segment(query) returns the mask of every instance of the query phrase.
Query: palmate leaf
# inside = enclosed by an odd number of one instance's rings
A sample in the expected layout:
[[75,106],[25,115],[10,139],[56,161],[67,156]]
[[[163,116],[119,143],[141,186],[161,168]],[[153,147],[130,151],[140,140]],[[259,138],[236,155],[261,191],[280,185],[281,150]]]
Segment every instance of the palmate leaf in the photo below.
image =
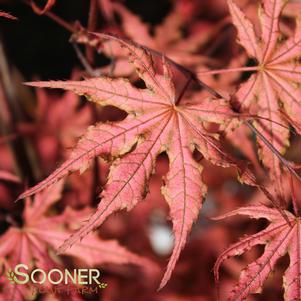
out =
[[237,256],[242,254],[257,245],[265,245],[264,253],[258,259],[247,266],[242,272],[240,276],[239,282],[234,288],[228,300],[245,300],[248,295],[252,293],[260,293],[265,281],[273,270],[278,259],[288,253],[290,259],[290,263],[284,275],[283,282],[284,291],[285,291],[284,297],[286,301],[301,300],[301,254],[300,250],[301,242],[301,237],[300,218],[295,216],[287,211],[283,211],[289,220],[289,224],[278,210],[269,208],[265,206],[253,206],[248,207],[240,208],[222,216],[215,218],[217,220],[237,215],[245,215],[257,219],[264,218],[270,221],[270,225],[265,229],[253,235],[246,236],[240,241],[227,248],[218,258],[214,268],[215,278],[219,281],[219,268],[223,261],[230,257]]
[[[298,126],[300,126],[301,100],[301,91],[300,87],[301,73],[300,61],[301,39],[301,28],[298,19],[294,35],[285,39],[279,29],[279,21],[282,10],[287,2],[284,0],[264,0],[263,5],[259,11],[259,17],[261,28],[261,32],[260,36],[256,35],[253,25],[244,14],[232,0],[228,0],[228,3],[233,22],[237,30],[239,43],[243,46],[250,57],[256,59],[258,65],[252,69],[256,71],[246,82],[241,85],[236,94],[237,105],[241,111],[259,111],[261,116],[269,119],[269,121],[264,120],[256,121],[255,126],[278,151],[283,154],[289,143],[289,134],[287,118],[284,118],[282,111],[284,111],[296,126],[296,130],[300,133]],[[272,174],[276,177],[280,177],[280,163],[275,154],[274,155],[262,141],[258,140],[260,148],[260,154],[264,164],[271,170]]]
[[[187,82],[179,93],[174,85],[172,63],[163,56],[131,42],[107,35],[103,37],[115,40],[124,48],[137,72],[146,85],[146,89],[139,89],[124,79],[115,79],[104,77],[87,79],[82,81],[56,81],[30,83],[30,85],[38,87],[63,88],[85,96],[90,100],[102,106],[112,105],[129,113],[125,120],[114,123],[100,123],[88,128],[87,132],[80,140],[68,160],[43,181],[22,194],[20,198],[31,195],[51,185],[60,179],[77,170],[84,171],[96,156],[113,159],[107,183],[101,195],[101,200],[95,213],[86,224],[73,235],[58,249],[61,253],[84,237],[91,231],[103,223],[106,218],[115,211],[123,209],[129,210],[145,197],[149,179],[154,170],[156,158],[161,152],[166,152],[169,159],[169,169],[162,191],[169,205],[175,238],[175,246],[160,288],[164,286],[170,277],[193,223],[197,217],[202,205],[202,198],[206,192],[206,187],[202,181],[201,175],[202,167],[194,160],[193,151],[199,151],[203,157],[216,165],[225,167],[236,166],[234,159],[222,150],[217,134],[207,131],[204,125],[209,122],[222,123],[233,115],[228,103],[221,99],[204,98],[199,92],[187,99],[184,94],[189,82],[189,78],[184,78]],[[155,66],[156,59],[160,61],[161,74]],[[243,172],[244,179],[248,173]]]
[[[190,32],[189,24],[183,15],[183,11],[182,7],[180,8],[175,4],[167,17],[159,24],[153,28],[153,34],[150,34],[150,26],[142,21],[139,17],[129,10],[123,5],[117,2],[112,2],[112,10],[120,17],[121,21],[120,29],[128,38],[157,51],[161,51],[178,63],[194,70],[201,64],[211,59],[206,56],[203,56],[197,52],[204,44],[208,42],[210,36],[217,32],[218,28],[208,26],[208,23],[203,29],[200,25],[199,31],[194,32]],[[125,71],[129,71],[129,68],[125,68],[125,59],[117,48],[114,54],[114,46],[110,40],[107,44],[102,43],[102,53],[105,53],[109,58],[113,55],[116,61],[116,64],[114,72],[123,72],[123,76],[125,75]],[[186,32],[187,36],[183,34],[184,30]]]
[[[33,267],[41,268],[47,271],[53,268],[62,267],[57,258],[53,256],[53,250],[55,250],[71,235],[71,231],[80,221],[75,219],[75,217],[86,219],[91,211],[87,208],[88,210],[75,211],[70,208],[66,208],[60,215],[47,215],[49,208],[61,198],[61,194],[63,183],[59,182],[48,189],[35,195],[33,203],[27,198],[25,204],[23,215],[24,224],[22,227],[12,226],[0,237],[0,260],[7,266],[12,268],[16,265],[22,263],[28,265],[30,269]],[[132,264],[137,265],[150,272],[157,272],[157,266],[147,259],[133,253],[122,246],[116,240],[102,240],[95,234],[88,237],[85,241],[78,242],[73,248],[66,250],[65,255],[70,256],[75,259],[79,260],[89,267],[105,264]],[[0,299],[13,301],[20,300],[30,300],[26,296],[31,293],[29,288],[25,285],[15,285],[12,287],[5,282],[0,284],[4,292],[0,293]]]

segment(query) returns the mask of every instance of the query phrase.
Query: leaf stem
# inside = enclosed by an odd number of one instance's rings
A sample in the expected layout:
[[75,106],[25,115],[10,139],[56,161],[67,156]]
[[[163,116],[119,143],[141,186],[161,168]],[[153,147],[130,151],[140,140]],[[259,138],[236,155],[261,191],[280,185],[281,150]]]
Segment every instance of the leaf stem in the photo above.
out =
[[[49,11],[47,11],[43,14],[47,16],[55,22],[72,33],[76,33],[77,31],[74,25],[72,25],[67,22],[55,14]],[[31,2],[28,0],[23,0],[23,2],[31,7]]]
[[273,145],[256,129],[250,121],[247,121],[246,123],[249,128],[261,139],[264,143],[277,157],[286,168],[301,182],[301,178],[300,176],[295,170],[291,163],[282,156],[277,149],[275,149]]
[[221,69],[206,71],[200,71],[195,74],[200,75],[207,75],[222,74],[226,73],[237,72],[241,71],[244,72],[252,71],[256,71],[258,70],[258,66],[254,66],[250,67],[243,67],[237,68]]
[[280,214],[284,219],[290,228],[292,228],[292,225],[287,215],[284,210],[280,207],[278,202],[275,201],[273,196],[264,186],[258,185],[257,187],[263,192],[266,197],[270,200],[273,205],[278,211]]
[[[96,30],[97,22],[98,11],[97,6],[97,0],[90,0],[90,4],[88,21],[87,28],[88,31],[94,31]],[[86,57],[89,63],[93,65],[94,63],[94,50],[90,45],[86,45],[86,49],[85,51]]]

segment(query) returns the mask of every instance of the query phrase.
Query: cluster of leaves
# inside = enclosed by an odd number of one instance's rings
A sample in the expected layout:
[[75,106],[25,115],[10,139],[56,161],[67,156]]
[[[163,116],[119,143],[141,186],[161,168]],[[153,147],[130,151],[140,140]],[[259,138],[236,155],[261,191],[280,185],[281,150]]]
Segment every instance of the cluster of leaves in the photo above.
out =
[[[93,231],[99,228],[105,229],[113,213],[125,209],[133,212],[127,216],[139,223],[136,228],[142,227],[154,214],[156,205],[172,220],[173,250],[158,289],[165,287],[171,277],[193,225],[197,220],[209,189],[220,207],[214,212],[222,212],[234,206],[222,190],[229,183],[248,194],[233,203],[240,208],[220,216],[216,220],[235,215],[245,215],[258,219],[263,218],[271,221],[270,225],[232,245],[218,257],[214,270],[215,279],[219,284],[219,269],[224,260],[245,253],[257,245],[266,245],[263,254],[257,259],[258,251],[251,255],[252,262],[241,273],[239,281],[228,295],[229,300],[243,300],[252,293],[258,293],[275,267],[278,259],[288,253],[290,262],[284,276],[284,300],[301,300],[301,255],[299,201],[295,190],[301,179],[297,171],[299,166],[290,159],[300,160],[298,152],[301,127],[300,53],[301,49],[300,5],[283,0],[241,1],[240,6],[232,0],[210,2],[213,10],[220,6],[221,15],[218,22],[203,21],[199,14],[206,5],[194,0],[174,0],[169,15],[159,24],[149,26],[119,1],[91,1],[88,26],[71,25],[50,12],[56,1],[50,0],[42,8],[33,1],[29,2],[35,13],[48,15],[72,32],[71,40],[85,69],[80,81],[77,70],[73,79],[65,81],[33,81],[25,84],[37,88],[37,107],[31,111],[31,119],[12,126],[10,118],[3,118],[3,125],[9,129],[2,138],[14,148],[15,133],[21,135],[36,151],[36,160],[32,159],[33,174],[46,174],[59,159],[65,161],[47,177],[19,195],[18,199],[25,199],[25,209],[20,209],[22,225],[18,225],[13,214],[4,214],[10,225],[0,239],[0,257],[6,270],[18,262],[30,262],[32,267],[50,268],[61,263],[53,251],[75,258],[74,265],[81,261],[91,266],[107,263],[133,263],[144,267],[151,282],[158,280],[156,264],[127,250],[115,241],[101,239]],[[19,162],[11,156],[0,175],[1,181],[19,187],[21,182],[11,167]],[[11,300],[28,298],[28,287],[12,286],[9,292]],[[166,169],[162,185],[157,178],[156,189],[161,190],[161,196],[149,188],[159,169]],[[111,59],[109,65],[95,66],[95,54]],[[64,89],[64,96],[52,96],[39,88]],[[3,104],[9,103],[9,88],[3,80]],[[102,28],[97,27],[98,7],[105,22]],[[17,207],[2,201],[6,211],[14,211]],[[227,38],[229,53],[223,47],[222,31]],[[236,275],[235,262],[224,268]],[[221,247],[214,240],[212,248],[214,254],[219,252]],[[163,296],[164,300],[181,298],[174,293]],[[4,147],[1,151],[8,157],[14,153]],[[82,104],[78,96],[84,96],[91,104]],[[6,199],[11,197],[5,184],[3,194]],[[97,193],[99,200],[97,208],[93,208]],[[249,193],[257,188],[261,189],[261,194]],[[79,47],[86,47],[86,56],[82,54]],[[230,25],[236,29],[235,33],[227,31]],[[291,141],[290,154],[284,157]],[[153,204],[139,204],[145,199]],[[246,201],[253,206],[240,206]],[[2,13],[5,18],[14,18],[8,14]],[[66,188],[62,194],[63,184],[67,181]],[[211,235],[220,239],[221,233],[217,234]],[[159,293],[155,300],[162,300]],[[93,166],[93,172],[86,171]],[[7,116],[11,109],[8,104]],[[168,168],[163,166],[168,160]]]

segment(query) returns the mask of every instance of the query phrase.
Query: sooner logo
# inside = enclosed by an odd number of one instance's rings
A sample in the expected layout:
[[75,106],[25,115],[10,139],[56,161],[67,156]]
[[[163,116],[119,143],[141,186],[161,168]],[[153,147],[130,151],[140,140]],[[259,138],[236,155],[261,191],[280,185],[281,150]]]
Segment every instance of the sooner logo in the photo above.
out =
[[6,274],[8,279],[11,283],[16,284],[24,285],[30,283],[42,285],[48,282],[54,285],[68,284],[77,285],[88,285],[97,284],[99,288],[104,288],[108,285],[106,283],[100,282],[100,271],[97,269],[73,269],[71,272],[67,269],[61,270],[56,268],[48,271],[44,271],[43,269],[37,268],[31,271],[26,264],[17,264],[12,272],[11,268]]

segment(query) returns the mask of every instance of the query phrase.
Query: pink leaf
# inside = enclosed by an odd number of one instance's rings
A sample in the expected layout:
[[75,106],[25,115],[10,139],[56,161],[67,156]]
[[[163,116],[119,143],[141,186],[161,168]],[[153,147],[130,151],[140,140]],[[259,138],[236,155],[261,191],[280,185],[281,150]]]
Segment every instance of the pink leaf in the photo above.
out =
[[[255,126],[279,153],[284,154],[289,144],[289,128],[288,119],[285,119],[280,111],[284,106],[285,112],[292,121],[292,125],[296,124],[296,129],[299,133],[300,120],[299,115],[301,111],[300,96],[300,71],[298,65],[298,60],[300,52],[300,38],[301,38],[299,22],[298,21],[294,35],[286,40],[281,41],[282,35],[279,29],[279,21],[281,12],[287,2],[284,0],[267,0],[263,1],[263,7],[259,12],[259,19],[261,27],[261,35],[257,36],[253,28],[252,24],[232,0],[228,2],[234,25],[237,29],[240,43],[245,49],[249,56],[256,59],[259,65],[255,69],[255,73],[246,82],[241,85],[236,94],[236,107],[242,112],[260,113],[266,120],[259,120],[255,122]],[[264,164],[270,171],[271,178],[277,181],[279,186],[279,177],[282,171],[279,160],[276,155],[272,153],[263,142],[258,139],[260,145],[259,152],[261,158]]]
[[247,236],[239,242],[234,244],[224,251],[219,257],[215,265],[214,271],[216,280],[219,280],[219,268],[223,261],[230,257],[240,255],[255,246],[263,243],[265,247],[263,255],[249,265],[242,272],[240,276],[239,282],[234,288],[228,300],[244,300],[250,293],[260,293],[265,281],[275,266],[278,259],[283,257],[287,252],[290,258],[290,265],[285,274],[284,278],[285,300],[299,300],[301,295],[300,285],[300,269],[301,265],[300,246],[300,219],[289,212],[284,211],[289,220],[290,224],[284,220],[282,214],[276,210],[263,206],[254,206],[250,207],[241,208],[217,218],[220,219],[238,214],[247,215],[253,218],[267,218],[271,223],[267,228],[255,234]]
[[233,23],[236,27],[238,32],[239,42],[246,50],[250,56],[258,58],[261,57],[261,50],[252,24],[242,12],[234,3],[232,0],[228,0],[229,9],[233,19]]
[[218,139],[218,133],[209,132],[204,125],[210,122],[221,124],[232,116],[232,112],[227,102],[221,99],[210,99],[196,93],[194,98],[187,98],[185,93],[191,79],[187,74],[183,74],[182,87],[176,87],[174,80],[174,69],[170,60],[163,56],[137,44],[108,35],[98,33],[97,37],[112,40],[120,44],[128,56],[131,63],[135,68],[140,79],[144,81],[146,88],[139,89],[126,80],[104,77],[87,79],[82,81],[58,81],[30,83],[30,85],[40,87],[60,88],[73,91],[80,95],[85,95],[88,99],[102,106],[112,105],[126,111],[128,115],[124,121],[113,123],[100,123],[89,128],[87,132],[80,140],[69,158],[45,180],[23,193],[19,198],[27,197],[48,187],[69,174],[77,170],[84,171],[95,157],[100,156],[113,162],[111,166],[106,186],[100,196],[101,200],[95,213],[90,217],[89,221],[62,244],[58,252],[64,252],[103,223],[107,217],[117,210],[130,210],[147,195],[149,178],[154,170],[156,158],[161,152],[167,152],[170,164],[166,184],[163,188],[164,195],[169,205],[175,233],[175,247],[165,275],[160,286],[161,289],[168,280],[184,245],[188,234],[199,212],[206,189],[201,178],[201,168],[193,157],[194,151],[199,151],[202,156],[216,165],[226,167],[235,166],[241,173],[241,168],[237,166],[235,160],[223,150]]

